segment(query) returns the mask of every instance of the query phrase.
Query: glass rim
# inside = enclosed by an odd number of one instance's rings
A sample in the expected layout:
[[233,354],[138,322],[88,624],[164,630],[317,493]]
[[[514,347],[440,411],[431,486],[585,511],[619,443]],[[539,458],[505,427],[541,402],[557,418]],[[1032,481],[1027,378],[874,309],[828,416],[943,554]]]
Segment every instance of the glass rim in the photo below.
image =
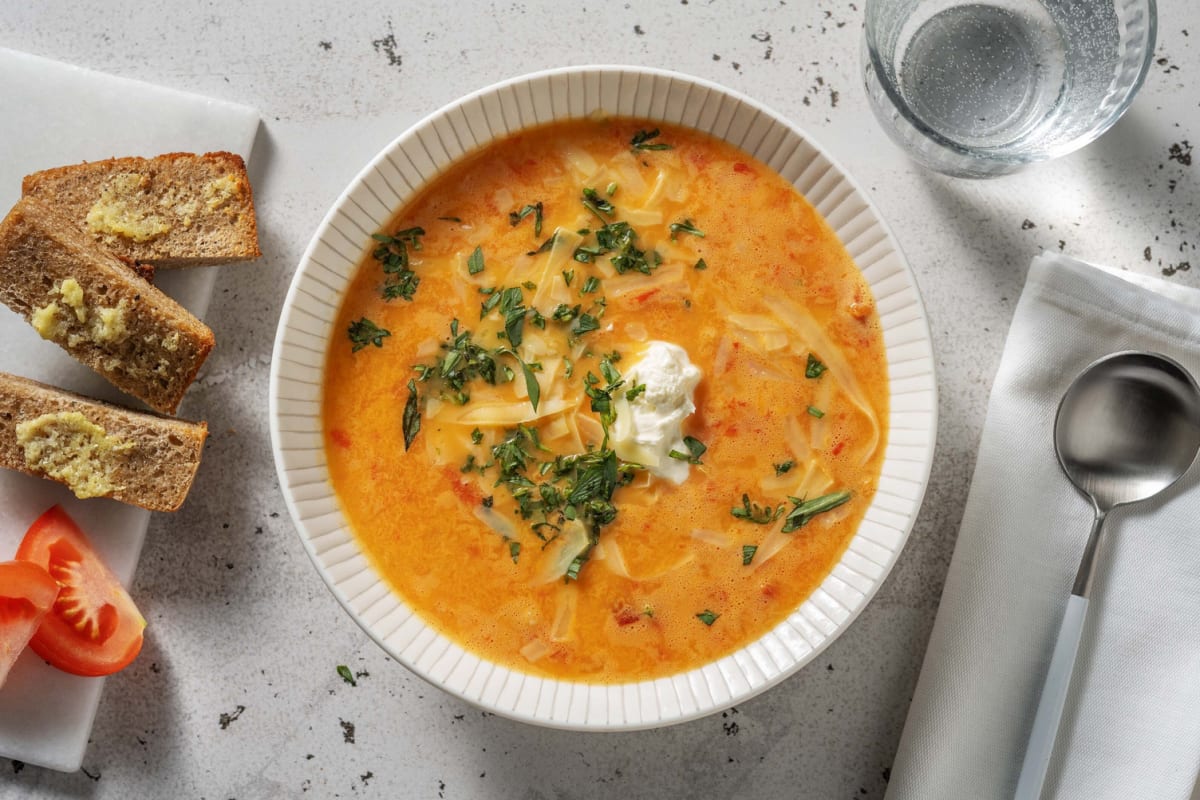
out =
[[[1158,31],[1157,0],[1144,0],[1146,16],[1146,40],[1143,56],[1132,81],[1110,113],[1096,125],[1057,145],[1027,153],[1021,158],[998,158],[993,156],[990,148],[969,148],[954,141],[932,128],[914,114],[892,81],[877,79],[878,84],[899,116],[921,136],[957,157],[991,163],[1007,162],[1017,168],[1054,159],[1072,153],[1095,141],[1110,129],[1123,117],[1144,84],[1154,57]],[[878,76],[884,73],[883,62],[879,55],[871,8],[888,0],[866,0],[864,7],[863,52],[869,68]]]

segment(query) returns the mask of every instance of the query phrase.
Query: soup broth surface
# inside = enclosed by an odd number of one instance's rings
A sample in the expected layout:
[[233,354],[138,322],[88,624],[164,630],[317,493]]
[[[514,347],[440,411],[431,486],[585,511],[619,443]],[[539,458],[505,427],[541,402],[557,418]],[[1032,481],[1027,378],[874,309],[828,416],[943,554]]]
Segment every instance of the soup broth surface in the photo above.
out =
[[[873,497],[886,442],[887,372],[879,320],[867,284],[829,225],[792,186],[761,163],[727,143],[686,128],[613,118],[556,123],[505,138],[460,161],[419,193],[371,242],[339,312],[328,352],[323,398],[324,442],[333,486],[361,547],[397,593],[430,625],[481,657],[524,672],[567,680],[628,682],[683,672],[722,657],[762,636],[801,604],[836,565]],[[681,432],[687,445],[669,457],[688,463],[687,478],[679,484],[611,455],[612,408],[637,400],[637,386],[623,380],[654,341],[679,345],[702,374]]]

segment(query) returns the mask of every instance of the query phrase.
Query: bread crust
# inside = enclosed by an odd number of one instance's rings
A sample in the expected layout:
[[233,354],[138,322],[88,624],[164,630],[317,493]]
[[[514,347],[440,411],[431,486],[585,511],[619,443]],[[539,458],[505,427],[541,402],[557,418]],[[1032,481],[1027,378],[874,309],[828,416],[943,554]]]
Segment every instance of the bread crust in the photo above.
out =
[[[168,153],[151,158],[125,157],[52,168],[25,176],[22,185],[23,195],[54,205],[72,225],[125,261],[153,264],[157,268],[193,267],[252,260],[260,256],[252,188],[241,156],[220,150],[199,155],[191,153]],[[136,240],[131,229],[147,238]]]
[[0,300],[31,322],[43,337],[51,340],[121,389],[163,413],[174,413],[215,343],[212,331],[192,314],[64,220],[56,210],[28,197],[19,201],[0,224]]
[[97,401],[22,377],[0,372],[0,466],[56,481],[76,490],[68,480],[53,477],[29,462],[25,448],[18,439],[18,426],[51,415],[76,412],[122,445],[107,457],[110,461],[98,465],[111,469],[113,489],[104,496],[154,511],[173,511],[179,508],[188,494],[199,466],[207,433],[207,423],[180,420]]

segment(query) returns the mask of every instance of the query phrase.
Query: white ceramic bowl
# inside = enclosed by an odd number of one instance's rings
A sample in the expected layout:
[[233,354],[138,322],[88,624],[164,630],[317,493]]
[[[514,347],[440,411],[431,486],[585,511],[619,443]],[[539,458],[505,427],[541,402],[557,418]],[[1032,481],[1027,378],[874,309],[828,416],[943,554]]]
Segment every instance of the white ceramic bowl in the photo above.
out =
[[[527,722],[568,729],[627,730],[660,726],[691,719],[734,705],[774,685],[809,662],[847,628],[878,589],[898,557],[915,520],[927,484],[936,433],[936,389],[929,328],[913,275],[875,208],[842,169],[794,125],[751,100],[706,81],[664,71],[623,67],[578,67],[543,72],[497,84],[452,103],[416,124],[369,163],[333,205],[307,248],[285,302],[274,349],[270,391],[271,435],[282,490],[304,546],[333,594],[360,626],[390,655],[433,684],[494,713]],[[370,240],[417,191],[459,157],[517,130],[561,119],[584,117],[597,111],[674,123],[698,129],[734,144],[769,165],[807,197],[838,234],[873,289],[883,328],[890,378],[889,438],[877,493],[848,549],[817,590],[774,630],[732,654],[692,671],[654,680],[623,684],[588,684],[551,680],[511,670],[471,654],[427,625],[390,588],[361,551],[329,482],[322,436],[321,401],[326,352],[336,312]]]

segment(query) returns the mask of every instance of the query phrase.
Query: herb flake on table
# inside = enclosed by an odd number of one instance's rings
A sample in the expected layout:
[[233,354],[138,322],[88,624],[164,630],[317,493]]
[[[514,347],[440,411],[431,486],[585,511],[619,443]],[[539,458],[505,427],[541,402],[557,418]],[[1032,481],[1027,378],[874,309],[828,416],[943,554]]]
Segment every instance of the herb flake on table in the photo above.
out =
[[357,682],[351,670],[345,665],[337,665],[336,670],[337,674],[341,677],[343,681],[353,687],[357,687]]

